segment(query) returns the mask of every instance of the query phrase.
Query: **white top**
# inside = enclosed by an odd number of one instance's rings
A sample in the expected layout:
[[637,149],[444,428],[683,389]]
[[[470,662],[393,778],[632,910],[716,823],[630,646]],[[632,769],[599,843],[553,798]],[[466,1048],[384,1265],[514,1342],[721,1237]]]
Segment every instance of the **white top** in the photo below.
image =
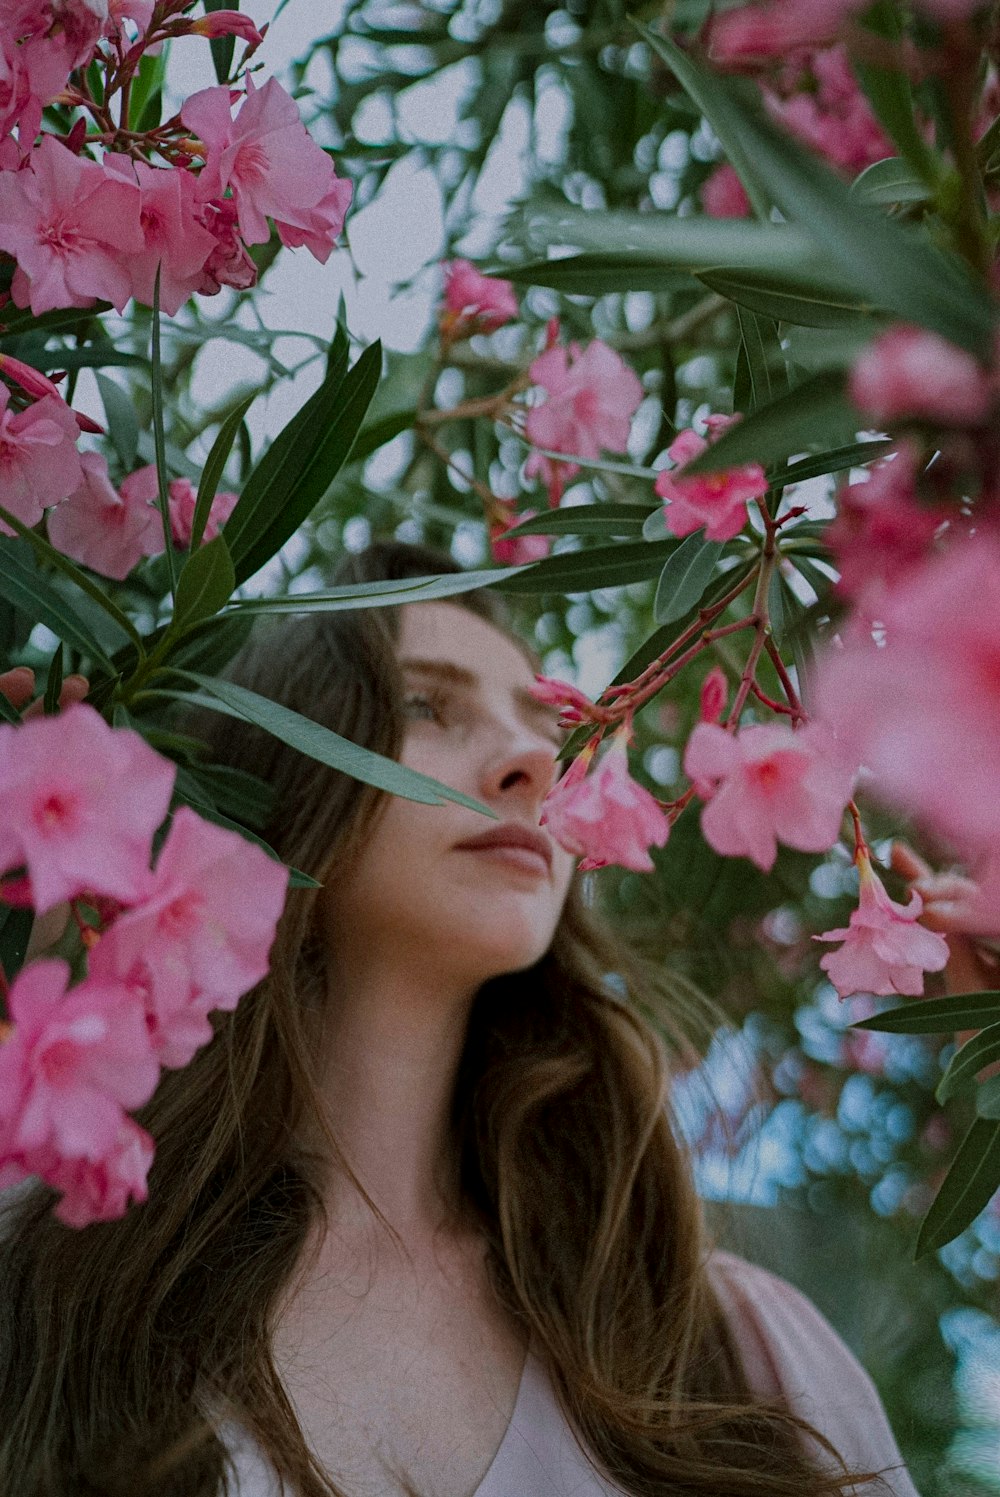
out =
[[[733,1254],[716,1249],[708,1263],[709,1272],[735,1336],[752,1387],[761,1396],[783,1393],[793,1411],[804,1417],[831,1440],[850,1467],[882,1471],[891,1497],[919,1497],[905,1469],[875,1385],[858,1360],[811,1301],[787,1281]],[[491,1464],[472,1497],[630,1497],[627,1493],[595,1471],[563,1414],[542,1361],[528,1353],[511,1420]],[[233,1497],[288,1497],[274,1471],[247,1431],[231,1423],[222,1427],[234,1461]],[[837,1469],[826,1453],[810,1441],[814,1453]],[[874,1492],[871,1486],[853,1488],[858,1497]]]

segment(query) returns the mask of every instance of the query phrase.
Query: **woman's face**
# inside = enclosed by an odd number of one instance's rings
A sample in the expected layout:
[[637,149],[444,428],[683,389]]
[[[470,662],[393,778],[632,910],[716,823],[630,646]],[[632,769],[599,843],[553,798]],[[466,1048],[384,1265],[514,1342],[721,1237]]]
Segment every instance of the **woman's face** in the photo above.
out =
[[[329,877],[323,897],[328,935],[335,957],[354,973],[367,961],[474,988],[490,977],[530,966],[549,948],[566,896],[575,860],[538,825],[542,802],[556,779],[556,752],[562,737],[555,710],[531,699],[532,668],[520,649],[491,624],[459,605],[437,602],[402,606],[397,654],[403,677],[403,710],[407,728],[399,761],[479,800],[499,814],[500,824],[451,801],[433,807],[393,796],[357,859]],[[472,850],[459,845],[501,825],[532,829],[543,841],[547,857],[521,852]]]

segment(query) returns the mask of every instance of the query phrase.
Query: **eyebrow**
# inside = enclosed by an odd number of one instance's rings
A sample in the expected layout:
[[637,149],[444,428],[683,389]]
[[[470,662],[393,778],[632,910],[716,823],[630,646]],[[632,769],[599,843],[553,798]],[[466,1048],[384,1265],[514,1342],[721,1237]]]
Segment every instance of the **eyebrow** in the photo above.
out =
[[[398,661],[401,670],[441,680],[465,689],[475,689],[481,685],[481,677],[474,672],[446,660],[410,657]],[[558,710],[538,700],[525,688],[515,688],[513,692],[514,697],[523,714],[549,726],[558,726]]]

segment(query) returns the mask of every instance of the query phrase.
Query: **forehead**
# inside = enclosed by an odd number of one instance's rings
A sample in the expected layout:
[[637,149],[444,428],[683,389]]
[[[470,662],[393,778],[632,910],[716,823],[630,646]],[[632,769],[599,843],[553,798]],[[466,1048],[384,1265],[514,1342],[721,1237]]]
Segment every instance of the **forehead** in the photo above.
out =
[[517,644],[492,624],[460,605],[444,602],[431,602],[424,604],[405,604],[401,609],[397,656],[402,661],[413,658],[443,660],[476,674],[487,687],[523,687],[534,681],[534,668]]

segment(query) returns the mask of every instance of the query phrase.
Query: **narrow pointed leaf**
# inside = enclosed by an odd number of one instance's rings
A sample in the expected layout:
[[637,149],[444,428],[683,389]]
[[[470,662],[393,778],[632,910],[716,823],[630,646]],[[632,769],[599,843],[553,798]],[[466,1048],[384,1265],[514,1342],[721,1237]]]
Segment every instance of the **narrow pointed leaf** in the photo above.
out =
[[914,1254],[914,1261],[952,1241],[977,1217],[1000,1185],[1000,1121],[977,1118],[968,1130],[934,1201],[921,1224]]
[[214,499],[236,436],[250,406],[256,397],[256,392],[239,403],[222,424],[206,460],[198,488],[195,508],[192,520],[190,550],[196,551],[201,543]]
[[229,600],[235,587],[235,574],[224,536],[220,534],[206,544],[192,551],[179,577],[171,630],[179,633],[218,613]]
[[434,805],[452,801],[497,819],[496,813],[473,798],[357,744],[280,704],[234,683],[190,672],[171,669],[170,673],[199,687],[198,703],[249,721],[305,755],[377,788],[426,804]]
[[745,308],[737,307],[737,315],[743,345],[745,349],[751,389],[750,411],[755,411],[772,402],[788,391],[789,384],[784,356],[773,319],[762,317]]
[[923,1000],[916,1004],[906,1004],[855,1023],[848,1027],[894,1033],[937,1033],[967,1028],[980,1028],[1000,1022],[1000,991],[987,991],[954,995],[943,998]]
[[533,516],[505,532],[505,539],[534,534],[623,535],[642,533],[644,524],[651,512],[647,505],[617,502],[574,505]]
[[[716,471],[749,462],[759,462],[768,470],[821,441],[837,441],[855,433],[862,424],[860,416],[851,408],[845,396],[843,375],[836,371],[825,371],[807,380],[726,430],[685,468],[691,474]],[[781,476],[784,482],[791,481],[783,469]]]
[[706,540],[703,531],[699,530],[683,540],[664,565],[659,579],[654,605],[654,618],[659,625],[675,622],[699,603],[711,581],[718,560],[724,548],[724,543]]
[[937,1101],[942,1104],[951,1096],[963,1088],[971,1085],[978,1072],[993,1061],[1000,1058],[1000,1022],[988,1026],[964,1043],[952,1058],[936,1089],[935,1096]]
[[134,405],[129,397],[118,384],[101,373],[96,373],[95,378],[102,400],[107,421],[109,436],[124,469],[129,472],[136,466],[139,432]]
[[698,279],[710,289],[732,301],[762,315],[797,325],[828,328],[851,324],[877,313],[878,308],[862,295],[853,283],[828,272],[798,275],[789,270],[776,271],[771,267],[753,268],[742,266],[737,267],[697,271]]
[[30,618],[45,625],[60,639],[76,648],[110,674],[114,674],[114,665],[101,644],[85,623],[44,577],[32,571],[8,539],[0,541],[0,593]]
[[851,185],[851,192],[860,202],[877,205],[887,205],[928,201],[932,195],[929,186],[906,161],[898,157],[891,157],[872,164],[859,174]]

